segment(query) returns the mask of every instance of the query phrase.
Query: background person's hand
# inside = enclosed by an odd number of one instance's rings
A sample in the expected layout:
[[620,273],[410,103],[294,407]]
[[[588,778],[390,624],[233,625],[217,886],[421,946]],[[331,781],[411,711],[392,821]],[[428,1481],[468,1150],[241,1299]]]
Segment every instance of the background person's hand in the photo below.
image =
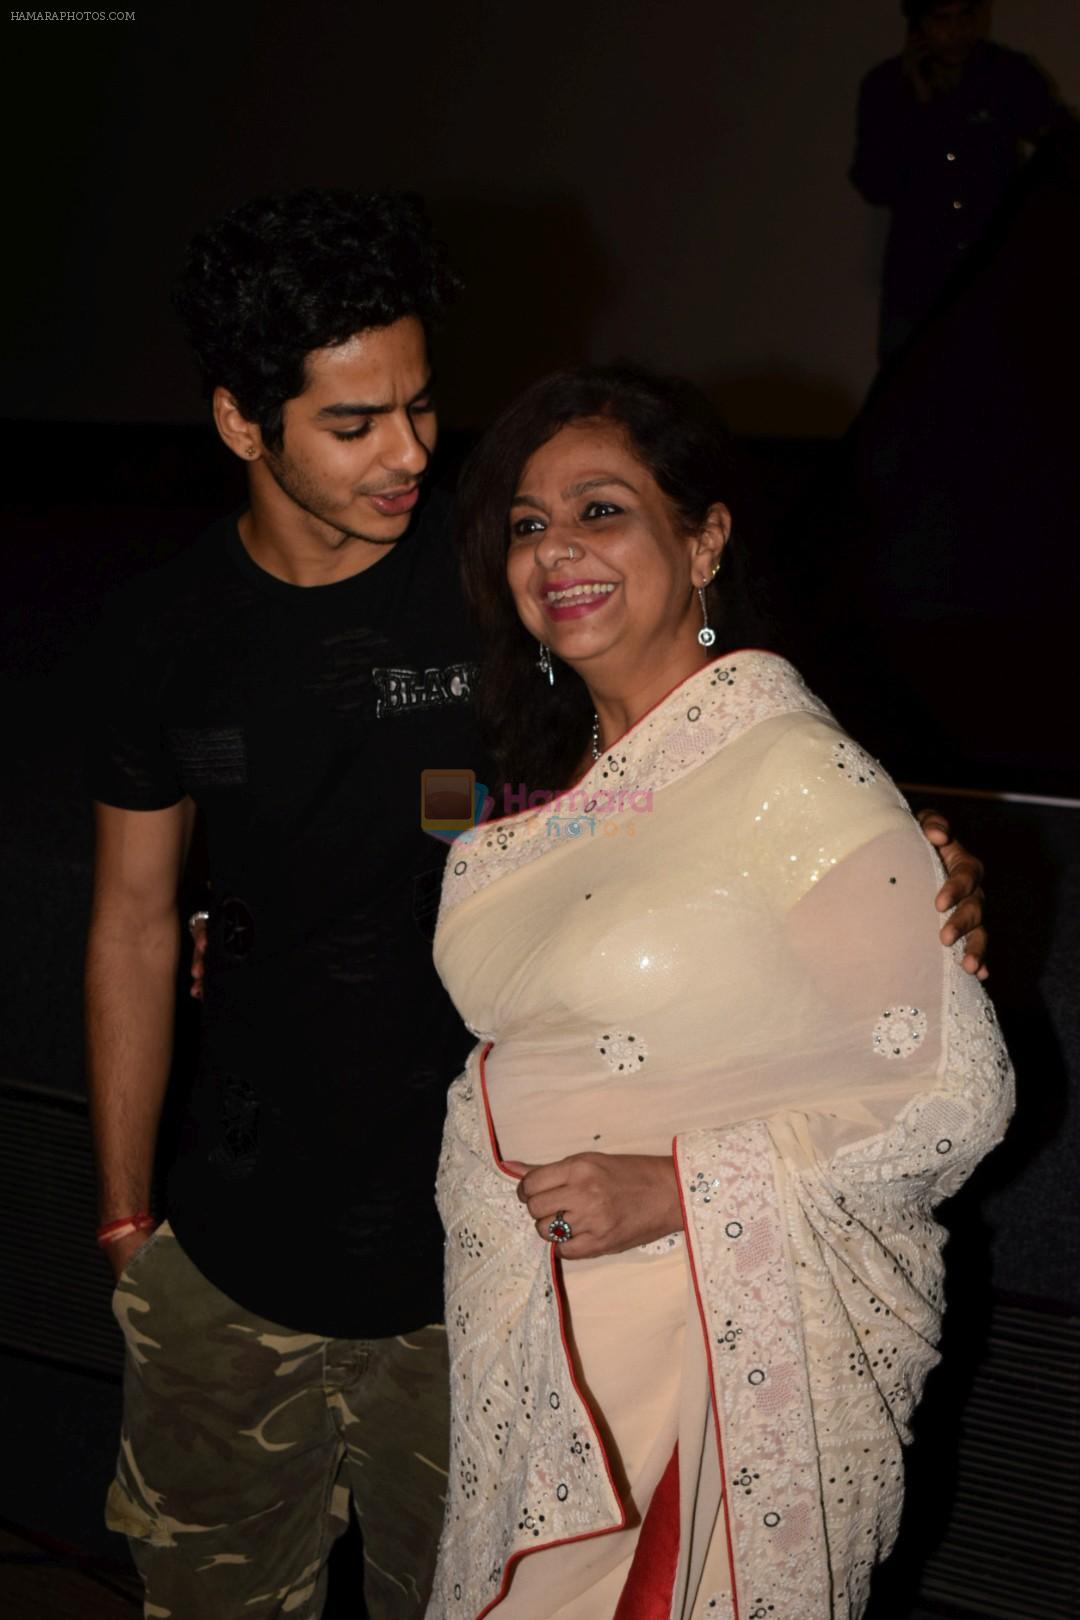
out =
[[562,1258],[570,1260],[620,1252],[656,1240],[682,1228],[683,1222],[673,1159],[669,1156],[641,1155],[613,1155],[587,1151],[540,1167],[507,1161],[504,1168],[521,1176],[517,1196],[527,1206],[539,1236],[550,1243],[548,1225],[556,1214],[564,1214],[574,1232],[571,1239],[558,1245]]
[[935,899],[938,912],[953,911],[940,932],[941,943],[948,947],[963,936],[965,940],[964,970],[985,981],[990,971],[985,964],[988,938],[983,922],[985,897],[982,885],[984,874],[983,863],[953,837],[946,817],[937,810],[928,809],[918,812],[918,821],[925,835],[937,850],[946,869],[947,880]]

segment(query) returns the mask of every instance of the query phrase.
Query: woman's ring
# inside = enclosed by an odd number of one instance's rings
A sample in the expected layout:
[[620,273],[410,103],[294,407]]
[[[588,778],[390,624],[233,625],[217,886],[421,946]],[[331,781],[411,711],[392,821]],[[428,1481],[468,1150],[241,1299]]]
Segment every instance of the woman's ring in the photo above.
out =
[[565,1243],[572,1238],[573,1234],[570,1222],[566,1219],[565,1212],[561,1211],[556,1213],[548,1226],[548,1234],[552,1242],[559,1244]]
[[210,915],[209,911],[203,910],[197,910],[190,915],[187,926],[192,938],[196,938],[196,931],[198,926],[209,922]]

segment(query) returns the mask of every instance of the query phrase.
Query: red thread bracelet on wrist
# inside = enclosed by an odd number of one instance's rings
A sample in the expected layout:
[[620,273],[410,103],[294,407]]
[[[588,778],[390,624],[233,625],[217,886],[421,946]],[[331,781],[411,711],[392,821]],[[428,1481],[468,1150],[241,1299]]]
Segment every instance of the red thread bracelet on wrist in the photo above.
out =
[[130,1216],[104,1223],[97,1228],[96,1241],[99,1246],[106,1246],[127,1236],[154,1228],[157,1222],[149,1211],[144,1210]]
[[97,1236],[103,1236],[125,1225],[152,1222],[153,1218],[149,1210],[142,1210],[128,1216],[123,1217],[101,1224],[97,1229]]

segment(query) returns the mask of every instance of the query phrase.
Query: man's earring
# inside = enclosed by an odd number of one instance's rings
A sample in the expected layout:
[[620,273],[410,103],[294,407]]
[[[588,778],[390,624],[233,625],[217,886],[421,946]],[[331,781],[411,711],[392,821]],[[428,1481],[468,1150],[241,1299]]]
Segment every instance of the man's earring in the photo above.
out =
[[540,670],[547,678],[549,685],[554,686],[554,668],[550,650],[547,644],[541,643],[537,663]]

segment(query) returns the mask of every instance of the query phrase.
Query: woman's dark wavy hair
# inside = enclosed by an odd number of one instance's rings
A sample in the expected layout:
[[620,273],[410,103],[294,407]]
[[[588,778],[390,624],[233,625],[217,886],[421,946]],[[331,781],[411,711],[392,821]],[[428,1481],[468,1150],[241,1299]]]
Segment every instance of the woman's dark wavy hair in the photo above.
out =
[[268,444],[281,447],[283,404],[303,391],[305,356],[313,350],[342,343],[360,330],[387,326],[405,316],[416,315],[430,331],[459,285],[431,231],[423,203],[410,194],[364,194],[343,190],[310,188],[293,194],[258,197],[233,210],[193,239],[173,298],[199,363],[207,396],[220,384],[231,391],[246,418],[258,424]]
[[538,644],[519,620],[506,578],[510,506],[528,458],[564,425],[601,418],[622,427],[632,450],[668,498],[678,522],[689,534],[703,527],[710,505],[723,501],[736,517],[720,570],[707,592],[710,621],[717,631],[716,656],[748,644],[763,645],[769,637],[762,581],[752,578],[746,538],[739,522],[735,463],[730,435],[708,400],[688,382],[619,364],[559,372],[532,385],[488,429],[465,464],[458,487],[457,530],[465,592],[480,633],[482,652],[477,698],[478,716],[502,783],[536,790],[565,788],[573,781],[590,744],[593,708],[583,679],[556,658],[553,686],[537,670]]

